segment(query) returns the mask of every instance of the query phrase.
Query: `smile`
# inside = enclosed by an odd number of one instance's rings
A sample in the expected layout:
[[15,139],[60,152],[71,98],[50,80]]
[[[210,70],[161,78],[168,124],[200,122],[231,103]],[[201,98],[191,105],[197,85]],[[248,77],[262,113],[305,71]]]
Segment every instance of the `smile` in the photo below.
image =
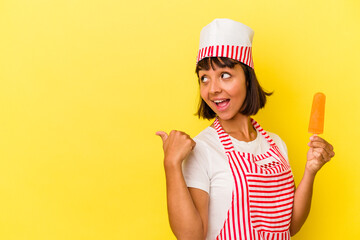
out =
[[230,100],[231,99],[223,99],[221,100],[215,100],[213,101],[216,105],[218,111],[223,111],[228,107]]

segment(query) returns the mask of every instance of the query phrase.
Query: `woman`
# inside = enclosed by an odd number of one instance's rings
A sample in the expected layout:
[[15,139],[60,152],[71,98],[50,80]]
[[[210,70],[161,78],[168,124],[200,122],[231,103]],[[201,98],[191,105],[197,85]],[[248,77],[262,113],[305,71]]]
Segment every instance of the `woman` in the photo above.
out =
[[333,147],[323,139],[314,135],[310,139],[304,175],[296,190],[287,155],[286,144],[275,134],[264,131],[258,123],[250,117],[266,104],[266,96],[272,95],[263,91],[257,80],[253,67],[251,48],[253,33],[252,29],[240,23],[227,19],[216,19],[201,31],[200,46],[196,71],[199,80],[201,101],[198,112],[199,117],[215,120],[213,124],[204,130],[192,140],[186,133],[179,131],[171,131],[169,135],[161,131],[157,132],[163,142],[165,171],[166,175],[168,210],[171,228],[178,239],[288,239],[298,232],[309,214],[315,175],[325,163],[334,156]]

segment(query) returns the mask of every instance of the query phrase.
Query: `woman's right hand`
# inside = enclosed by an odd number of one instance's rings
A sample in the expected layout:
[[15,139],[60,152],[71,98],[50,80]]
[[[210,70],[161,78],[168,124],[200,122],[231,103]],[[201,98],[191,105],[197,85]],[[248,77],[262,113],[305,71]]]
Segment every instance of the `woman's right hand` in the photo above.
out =
[[187,157],[194,148],[196,144],[194,140],[186,133],[180,131],[172,130],[169,135],[165,132],[161,131],[155,133],[162,138],[164,154],[164,163],[165,167],[170,166],[181,166],[182,161]]

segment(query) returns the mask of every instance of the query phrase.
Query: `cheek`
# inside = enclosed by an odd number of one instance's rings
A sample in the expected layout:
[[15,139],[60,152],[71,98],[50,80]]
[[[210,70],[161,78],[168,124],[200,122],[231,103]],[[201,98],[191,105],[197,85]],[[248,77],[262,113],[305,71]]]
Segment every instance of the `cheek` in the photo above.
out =
[[237,86],[228,91],[231,91],[232,95],[233,96],[237,96],[235,97],[239,99],[240,100],[244,100],[246,97],[246,87],[244,86]]

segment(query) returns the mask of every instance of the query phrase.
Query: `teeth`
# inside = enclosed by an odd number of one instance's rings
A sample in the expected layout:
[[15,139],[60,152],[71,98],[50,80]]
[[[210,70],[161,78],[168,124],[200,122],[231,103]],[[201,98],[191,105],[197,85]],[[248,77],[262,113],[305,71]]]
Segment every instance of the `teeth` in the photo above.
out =
[[225,100],[214,100],[215,103],[220,103],[224,101],[227,101]]

